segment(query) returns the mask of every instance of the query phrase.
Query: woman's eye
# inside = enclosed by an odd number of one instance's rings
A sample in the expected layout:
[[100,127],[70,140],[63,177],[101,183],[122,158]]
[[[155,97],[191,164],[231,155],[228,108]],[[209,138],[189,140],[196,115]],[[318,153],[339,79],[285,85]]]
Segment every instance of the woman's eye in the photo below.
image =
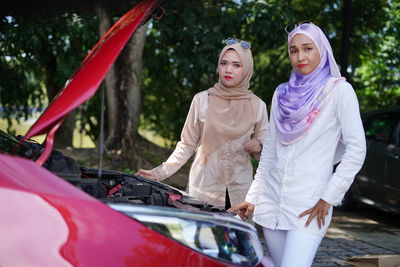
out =
[[313,50],[313,48],[305,48],[306,51],[309,52]]
[[242,66],[239,64],[234,64],[235,69],[236,68],[240,68]]
[[226,62],[220,62],[220,65],[225,66],[226,64]]
[[294,54],[298,51],[295,50],[290,50],[290,54]]

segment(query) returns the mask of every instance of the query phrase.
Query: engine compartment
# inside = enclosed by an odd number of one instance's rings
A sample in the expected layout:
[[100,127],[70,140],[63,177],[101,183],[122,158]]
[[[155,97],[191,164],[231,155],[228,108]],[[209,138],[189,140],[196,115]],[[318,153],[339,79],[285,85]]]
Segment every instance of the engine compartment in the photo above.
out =
[[[72,158],[64,155],[60,151],[52,150],[51,154],[43,166],[44,167],[58,176],[79,188],[90,195],[104,202],[109,203],[125,202],[133,204],[153,206],[170,207],[194,211],[207,211],[211,212],[228,213],[224,210],[213,206],[201,201],[195,200],[179,190],[163,183],[150,180],[131,174],[109,170],[101,170],[79,166],[78,162]],[[0,149],[3,153],[10,154],[14,154],[32,160],[36,160],[43,151],[43,146],[34,141],[30,140],[20,143],[22,136],[14,136],[0,131]]]
[[81,167],[81,179],[72,179],[64,178],[71,183],[80,188],[87,193],[105,202],[128,202],[134,204],[168,207],[174,207],[189,210],[195,210],[219,212],[225,212],[225,210],[219,209],[204,202],[198,201],[186,195],[180,191],[163,183],[149,180],[135,175],[114,171],[102,170],[100,179],[98,179],[98,170],[94,169]]

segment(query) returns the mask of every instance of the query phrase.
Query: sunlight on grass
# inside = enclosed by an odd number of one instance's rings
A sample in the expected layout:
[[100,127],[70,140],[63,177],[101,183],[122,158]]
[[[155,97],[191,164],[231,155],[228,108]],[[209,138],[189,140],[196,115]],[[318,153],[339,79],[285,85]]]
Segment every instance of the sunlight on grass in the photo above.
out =
[[[92,141],[89,136],[78,133],[80,132],[76,129],[74,130],[73,143],[73,147],[76,148],[93,148],[96,146],[95,145]],[[36,120],[38,118],[34,118],[24,121],[20,121],[19,123],[14,119],[12,119],[12,130],[15,131],[15,135],[25,135],[31,126]],[[4,131],[5,132],[7,132],[8,122],[4,119],[0,119],[0,129]],[[45,135],[40,135],[33,138],[31,138],[39,143],[43,143],[45,139]]]
[[166,148],[170,148],[172,143],[171,141],[160,136],[155,133],[155,132],[139,128],[139,131],[138,129],[139,134],[148,140],[158,145],[159,146]]
[[[31,119],[24,121],[17,122],[17,120],[13,119],[12,120],[12,125],[11,130],[16,132],[11,132],[17,136],[20,135],[25,135],[29,129],[36,119],[35,117],[35,119]],[[8,122],[4,119],[0,119],[0,129],[5,132],[7,132]],[[33,139],[39,143],[42,143],[45,139],[45,135],[41,135],[31,139]]]
[[[92,148],[96,147],[95,143],[91,140],[89,136],[82,134],[81,135],[77,129],[75,129],[73,139],[73,148]],[[153,132],[147,130],[139,129],[139,133],[145,138],[150,141],[162,147],[166,147],[167,148],[171,146],[171,141],[161,137],[157,135]],[[15,135],[25,135],[33,123],[36,121],[37,117],[24,121],[16,122],[18,121],[12,118],[12,130],[15,131]],[[8,124],[7,120],[0,118],[0,129],[7,133]],[[45,139],[45,135],[41,135],[33,138],[31,138],[39,143],[43,143]]]
[[89,136],[82,134],[81,135],[77,129],[74,130],[73,143],[73,147],[76,148],[95,148],[96,146],[93,142]]

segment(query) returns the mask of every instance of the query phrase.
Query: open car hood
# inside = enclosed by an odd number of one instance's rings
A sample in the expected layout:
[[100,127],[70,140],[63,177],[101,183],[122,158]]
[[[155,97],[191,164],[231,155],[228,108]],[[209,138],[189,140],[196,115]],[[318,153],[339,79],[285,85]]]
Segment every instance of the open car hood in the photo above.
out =
[[52,101],[36,122],[35,122],[21,141],[21,144],[28,139],[38,135],[46,134],[46,138],[44,144],[45,148],[43,152],[36,162],[40,165],[44,163],[52,151],[55,133],[62,123],[65,118],[70,112],[93,96],[110,68],[131,36],[132,36],[138,27],[146,22],[164,0],[143,0],[129,11],[117,21],[99,41],[93,48],[74,73],[67,81],[65,86]]

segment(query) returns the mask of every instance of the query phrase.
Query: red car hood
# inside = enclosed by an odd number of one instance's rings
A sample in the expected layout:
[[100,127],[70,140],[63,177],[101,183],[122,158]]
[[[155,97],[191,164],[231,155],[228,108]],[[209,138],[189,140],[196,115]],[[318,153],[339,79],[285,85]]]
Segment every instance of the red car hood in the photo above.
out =
[[143,224],[111,208],[45,169],[30,160],[8,155],[0,155],[0,219],[1,223],[0,232],[0,266],[39,266],[43,267],[64,266],[111,266],[115,267],[130,266],[204,266],[227,266],[227,265],[199,253],[155,231]]
[[44,112],[29,130],[21,142],[38,135],[46,134],[45,149],[37,161],[38,165],[42,165],[50,154],[53,147],[54,135],[66,116],[73,110],[94,95],[108,71],[129,39],[140,25],[146,22],[157,7],[161,4],[162,0],[143,0],[117,21],[114,25],[99,41],[93,48],[83,61],[80,66],[75,72],[67,81],[65,86],[52,101]]

